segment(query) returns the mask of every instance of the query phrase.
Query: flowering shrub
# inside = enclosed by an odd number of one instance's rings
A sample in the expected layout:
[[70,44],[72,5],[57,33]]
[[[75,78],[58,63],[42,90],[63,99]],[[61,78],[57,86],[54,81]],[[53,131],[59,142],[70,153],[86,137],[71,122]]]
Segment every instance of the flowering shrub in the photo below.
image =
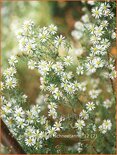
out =
[[[81,21],[77,21],[75,24],[75,30],[72,31],[72,36],[81,43],[83,49],[83,53],[80,57],[78,56],[76,62],[70,54],[72,47],[65,37],[57,34],[57,26],[52,24],[47,27],[40,28],[35,26],[35,24],[30,20],[25,21],[21,29],[17,33],[17,37],[19,44],[19,50],[16,56],[11,56],[9,60],[8,59],[9,67],[3,73],[3,82],[1,83],[2,93],[2,117],[5,122],[13,134],[27,153],[59,153],[63,152],[72,153],[113,153],[115,150],[115,123],[113,111],[115,104],[115,96],[113,92],[113,83],[116,73],[114,64],[115,60],[109,55],[110,48],[116,37],[115,32],[115,16],[113,11],[115,4],[99,2],[92,8],[92,14],[85,8],[86,14],[81,17]],[[28,102],[28,98],[19,88],[17,69],[18,62],[22,59],[27,63],[28,69],[37,71],[40,76],[40,83],[41,94],[44,100],[40,100],[37,104],[29,107],[25,107]],[[76,135],[77,139],[72,146],[68,146],[61,142],[61,144],[55,144],[58,135],[63,135],[66,133],[71,133]],[[60,109],[61,107],[65,109],[70,108],[70,117],[66,117]],[[61,50],[67,51],[64,56],[59,55]],[[94,135],[93,140],[91,137],[92,133]],[[105,147],[109,144],[109,149]],[[103,144],[99,144],[101,140]]]

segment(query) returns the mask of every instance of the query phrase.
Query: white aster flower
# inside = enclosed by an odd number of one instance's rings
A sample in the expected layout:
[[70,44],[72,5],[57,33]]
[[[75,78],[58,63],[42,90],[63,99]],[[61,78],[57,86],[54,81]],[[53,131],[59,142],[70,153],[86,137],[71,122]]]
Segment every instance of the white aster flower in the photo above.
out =
[[32,137],[29,137],[25,139],[25,142],[27,146],[34,146],[36,142],[36,139]]
[[22,108],[22,107],[17,106],[13,109],[15,109],[14,114],[14,116],[17,120],[23,118],[25,113]]
[[108,130],[111,130],[112,124],[110,120],[104,120],[103,123],[103,127]]
[[5,106],[4,104],[1,108],[3,112],[4,111],[6,114],[11,113],[12,109],[12,105],[11,102],[8,102],[8,104],[7,102]]
[[64,72],[61,74],[61,78],[62,82],[66,82],[67,84],[68,80],[72,79],[73,75],[73,73],[71,72]]
[[28,41],[25,46],[25,50],[27,54],[31,54],[32,55],[34,50],[36,49],[37,44],[35,43],[35,39],[32,39],[28,40]]
[[86,120],[90,117],[89,116],[86,110],[82,110],[79,115],[82,119]]
[[60,76],[61,72],[63,73],[64,68],[62,63],[60,62],[56,62],[56,63],[52,65],[52,70],[53,68],[55,72],[58,76],[59,74]]
[[55,109],[50,109],[48,112],[48,116],[52,117],[54,119],[58,118],[57,117],[57,113]]
[[50,128],[48,131],[47,130],[49,137],[55,137],[57,133],[56,134],[56,130],[55,127]]
[[3,74],[5,77],[6,78],[8,78],[13,77],[16,72],[16,69],[13,67],[9,67],[11,68],[6,69]]
[[56,34],[57,30],[57,26],[56,26],[52,24],[49,26],[49,31],[52,35]]
[[55,109],[57,108],[57,104],[53,102],[50,102],[48,106],[48,107],[50,110]]
[[102,15],[102,10],[100,8],[96,7],[92,9],[92,16],[96,18],[97,19],[99,19]]
[[23,30],[26,31],[31,31],[33,26],[34,26],[34,22],[31,20],[25,20],[23,26]]
[[61,122],[59,121],[60,122],[55,122],[54,125],[55,130],[58,131],[59,131],[63,128]]
[[99,131],[103,134],[104,134],[109,130],[111,130],[112,124],[110,120],[104,120],[102,124],[102,125],[99,126]]
[[17,62],[18,64],[18,61],[16,57],[17,56],[11,56],[8,61],[11,66],[14,66]]
[[75,126],[78,130],[82,130],[85,125],[85,124],[84,120],[79,120],[81,119],[77,120],[76,124],[75,122]]
[[56,47],[61,46],[63,45],[64,47],[65,43],[65,36],[64,38],[61,34],[60,36],[55,37],[54,43]]
[[6,78],[6,82],[5,85],[7,89],[12,89],[16,87],[17,81],[15,78],[11,78],[11,77],[7,79]]
[[67,83],[66,87],[64,87],[65,91],[69,94],[74,94],[75,90],[74,83],[69,83],[71,82]]
[[22,52],[26,51],[26,46],[28,42],[28,39],[23,37],[19,40],[19,50],[21,50],[21,52]]
[[73,60],[71,56],[68,56],[64,58],[64,63],[66,66],[70,66],[73,62]]
[[116,70],[112,70],[110,74],[109,73],[109,77],[112,79],[115,79],[117,76],[117,71]]
[[91,111],[95,109],[95,104],[92,102],[88,102],[86,105],[86,109],[89,111]]
[[40,42],[44,43],[48,40],[48,36],[49,32],[48,33],[47,27],[44,27],[40,29],[39,32],[38,39],[39,37]]
[[63,96],[62,92],[57,88],[53,91],[55,92],[51,92],[53,93],[53,97],[58,100]]
[[47,118],[45,116],[41,116],[40,119],[40,124],[42,125],[46,124],[46,122]]
[[32,70],[34,70],[36,65],[36,62],[32,60],[28,61],[28,68]]

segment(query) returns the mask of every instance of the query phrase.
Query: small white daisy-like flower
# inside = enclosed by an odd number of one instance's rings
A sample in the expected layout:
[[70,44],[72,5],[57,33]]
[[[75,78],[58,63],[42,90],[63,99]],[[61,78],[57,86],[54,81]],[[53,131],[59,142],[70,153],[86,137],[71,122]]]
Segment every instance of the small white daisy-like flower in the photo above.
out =
[[48,107],[51,111],[51,109],[56,109],[57,108],[57,104],[53,102],[50,102],[48,106]]
[[25,50],[27,54],[31,54],[32,55],[34,50],[35,50],[37,45],[36,44],[34,39],[32,39],[28,41],[25,46]]
[[103,127],[108,130],[111,130],[112,124],[110,120],[104,120],[103,123]]
[[64,63],[66,66],[70,66],[73,62],[73,60],[71,56],[68,56],[64,58]]
[[8,68],[4,71],[3,76],[4,74],[5,78],[8,78],[13,77],[16,72],[16,69],[13,67],[9,67],[11,68]]
[[73,75],[73,73],[71,72],[64,72],[61,74],[61,78],[62,82],[68,82],[68,80],[72,79]]
[[20,117],[19,117],[16,122],[18,128],[24,129],[25,126],[26,128],[25,119]]
[[49,31],[52,35],[56,34],[57,30],[57,26],[56,26],[52,24],[49,26]]
[[38,39],[39,37],[40,42],[44,43],[48,40],[48,36],[49,32],[48,33],[47,27],[44,27],[40,29],[39,32]]
[[28,61],[28,68],[32,70],[34,70],[36,65],[36,62],[32,60]]
[[21,52],[22,52],[26,51],[26,46],[28,42],[28,39],[23,37],[19,40],[19,50],[21,50]]
[[53,97],[58,100],[63,96],[62,92],[57,88],[56,88],[53,93]]
[[52,69],[54,69],[55,73],[59,75],[61,74],[62,71],[63,73],[64,68],[62,63],[60,62],[56,62],[56,63],[52,65]]
[[57,87],[55,84],[50,84],[47,89],[53,94]]
[[77,120],[76,124],[75,122],[75,126],[78,130],[82,130],[85,125],[85,124],[84,120],[79,120],[81,119]]
[[55,127],[50,128],[48,131],[47,130],[49,137],[55,137],[57,133],[56,134],[56,130]]
[[108,131],[104,128],[103,129],[103,125],[100,125],[99,127],[99,131],[103,134],[104,134]]
[[41,116],[43,117],[40,117],[40,124],[43,125],[46,123],[47,118],[45,116]]
[[74,94],[75,90],[74,84],[69,82],[66,86],[65,88],[64,86],[65,91],[69,94]]
[[117,76],[117,71],[116,70],[112,70],[110,74],[109,73],[109,77],[112,79],[115,79]]
[[80,115],[79,115],[82,119],[86,120],[90,117],[89,116],[86,110],[82,110],[80,113]]
[[32,137],[29,137],[25,139],[25,142],[27,146],[34,146],[36,142],[36,139]]
[[97,19],[99,19],[102,15],[102,10],[100,8],[96,7],[92,9],[92,16],[96,18]]
[[8,61],[11,66],[14,66],[17,62],[18,64],[18,61],[16,57],[17,56],[11,56]]
[[104,34],[103,27],[101,26],[96,26],[94,30],[94,33],[96,37],[99,37],[103,35]]
[[60,36],[55,37],[54,43],[56,47],[63,45],[65,45],[65,36],[64,38],[61,34]]
[[17,120],[24,117],[25,112],[23,111],[22,107],[16,106],[15,109],[14,116],[15,116]]
[[86,105],[86,109],[89,111],[91,111],[95,109],[95,104],[92,102],[88,102]]
[[87,74],[89,75],[96,72],[96,68],[91,62],[87,62],[89,63],[86,63]]
[[2,111],[3,111],[8,114],[9,112],[10,114],[12,110],[12,106],[11,102],[9,102],[5,105],[4,105],[1,107]]
[[58,118],[57,117],[57,113],[55,109],[50,109],[48,112],[48,116],[52,117],[54,119]]
[[101,20],[101,25],[100,26],[104,28],[106,28],[108,25],[109,24],[107,20],[103,20],[102,22]]
[[38,68],[39,72],[41,75],[45,75],[49,73],[47,72],[51,69],[52,63],[53,62],[47,62],[43,60],[42,59],[39,63]]
[[97,68],[102,68],[103,67],[105,63],[104,60],[103,61],[100,57],[96,57],[92,60],[92,64]]
[[111,130],[112,124],[110,120],[104,120],[102,124],[102,125],[99,126],[99,131],[104,134],[109,130]]
[[17,81],[15,78],[11,78],[11,77],[7,79],[6,78],[6,82],[5,85],[7,89],[12,89],[16,87]]
[[58,131],[59,131],[63,128],[61,122],[59,121],[60,122],[55,122],[54,125],[55,130]]
[[25,32],[29,31],[29,33],[32,29],[34,25],[34,22],[31,20],[25,20],[23,24],[23,29]]

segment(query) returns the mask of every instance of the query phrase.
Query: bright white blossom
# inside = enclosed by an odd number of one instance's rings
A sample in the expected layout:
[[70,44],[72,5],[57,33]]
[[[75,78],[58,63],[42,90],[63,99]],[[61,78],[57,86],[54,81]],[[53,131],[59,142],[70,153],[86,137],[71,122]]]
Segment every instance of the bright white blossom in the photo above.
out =
[[86,105],[86,109],[89,111],[91,111],[95,109],[95,104],[92,102],[88,102]]
[[85,125],[85,124],[84,120],[79,120],[81,119],[77,120],[76,124],[75,122],[75,126],[78,130],[82,130]]

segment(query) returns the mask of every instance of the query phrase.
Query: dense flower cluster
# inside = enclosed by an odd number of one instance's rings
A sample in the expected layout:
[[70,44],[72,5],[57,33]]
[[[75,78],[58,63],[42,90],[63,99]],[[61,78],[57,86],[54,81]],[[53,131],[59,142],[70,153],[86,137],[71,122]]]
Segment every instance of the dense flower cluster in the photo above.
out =
[[[108,57],[108,50],[111,44],[109,37],[113,36],[111,40],[115,39],[114,29],[112,29],[112,35],[108,30],[109,22],[113,20],[114,15],[111,11],[111,6],[107,3],[99,3],[99,5],[92,8],[92,17],[94,17],[93,22],[91,22],[90,15],[86,14],[82,16],[81,21],[75,22],[75,29],[71,34],[78,40],[82,40],[86,33],[91,40],[86,44],[88,45],[87,52],[84,59],[79,58],[75,64],[73,58],[69,52],[64,56],[60,56],[59,51],[62,47],[63,48],[70,52],[70,43],[66,40],[64,36],[57,34],[57,27],[52,24],[49,27],[37,28],[31,20],[25,21],[22,27],[22,29],[17,32],[17,36],[19,44],[19,52],[17,56],[12,56],[8,61],[10,67],[3,72],[3,82],[0,84],[3,92],[2,101],[2,117],[10,129],[13,134],[24,148],[27,148],[26,151],[32,153],[31,151],[43,153],[43,146],[50,140],[56,137],[58,133],[64,131],[69,128],[71,124],[67,122],[67,118],[64,118],[59,110],[60,106],[70,107],[77,116],[72,122],[72,127],[81,139],[89,129],[93,132],[99,134],[105,134],[113,128],[111,120],[109,118],[105,118],[96,110],[100,108],[105,110],[112,107],[114,100],[111,90],[107,88],[106,92],[108,96],[109,92],[112,99],[107,98],[103,94],[103,86],[100,86],[101,82],[100,77],[106,79],[113,80],[116,76],[114,64],[114,60]],[[16,66],[20,58],[25,56],[27,64],[29,70],[37,70],[40,76],[40,88],[44,98],[43,104],[44,106],[44,111],[40,103],[34,105],[27,109],[23,108],[23,104],[27,103],[28,97],[24,94],[18,91],[18,87],[17,70]],[[79,142],[72,147],[79,153],[83,151],[83,143]],[[107,70],[106,75],[100,73],[103,70]],[[47,113],[45,116],[43,112]],[[80,53],[82,53],[82,47]],[[100,95],[102,99],[99,99]],[[77,110],[77,105],[78,107],[78,113]]]

